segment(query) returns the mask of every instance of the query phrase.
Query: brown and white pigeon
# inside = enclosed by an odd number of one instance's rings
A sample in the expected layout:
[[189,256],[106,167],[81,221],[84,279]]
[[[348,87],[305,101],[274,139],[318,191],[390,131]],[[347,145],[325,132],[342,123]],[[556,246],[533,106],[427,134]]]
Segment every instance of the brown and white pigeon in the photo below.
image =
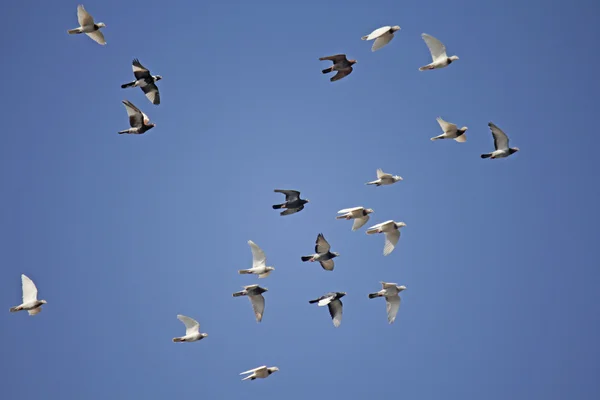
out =
[[336,55],[324,57],[319,58],[320,61],[329,60],[333,62],[332,66],[321,71],[324,74],[334,71],[338,71],[337,74],[330,79],[331,82],[337,81],[341,79],[350,74],[353,70],[352,65],[358,62],[355,60],[347,60],[345,53]]
[[128,115],[131,128],[126,130],[119,131],[118,134],[143,134],[157,125],[153,123],[149,123],[150,121],[147,115],[141,111],[127,99],[122,101],[125,106]]
[[495,151],[481,155],[481,159],[488,158],[494,159],[499,158],[503,158],[507,157],[516,152],[520,150],[517,147],[509,148],[509,139],[505,133],[493,123],[489,121],[488,125],[491,130],[494,140]]
[[162,76],[158,75],[151,75],[149,70],[141,65],[138,59],[134,59],[132,63],[132,67],[135,78],[135,81],[127,83],[121,85],[121,88],[136,87],[140,87],[150,101],[156,105],[160,104],[160,96],[158,88],[155,82],[162,79]]
[[101,45],[105,45],[106,43],[104,36],[100,29],[106,26],[103,22],[95,23],[93,17],[85,10],[83,5],[78,5],[77,11],[78,21],[80,26],[74,29],[67,30],[68,34],[79,34],[84,33],[96,42]]

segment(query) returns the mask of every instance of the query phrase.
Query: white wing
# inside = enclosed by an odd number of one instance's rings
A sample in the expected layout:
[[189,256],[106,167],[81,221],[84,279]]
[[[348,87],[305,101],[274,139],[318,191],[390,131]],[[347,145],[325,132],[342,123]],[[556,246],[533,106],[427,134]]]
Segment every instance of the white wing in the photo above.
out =
[[388,321],[390,324],[394,322],[395,319],[400,306],[401,300],[399,296],[395,295],[396,296],[392,296],[386,297],[386,309],[387,311]]
[[367,223],[370,217],[371,216],[367,215],[366,216],[359,218],[355,218],[354,221],[352,228],[352,231],[355,231],[360,228]]
[[41,312],[42,311],[42,307],[41,306],[34,309],[30,310],[28,310],[28,314],[31,316],[35,315]]
[[380,228],[384,228],[386,224],[387,225],[388,225],[394,222],[393,220],[389,220],[375,225],[367,229],[367,232],[373,230],[379,229]]
[[458,128],[457,125],[448,122],[444,120],[440,117],[437,117],[436,119],[444,133],[449,132],[456,132]]
[[437,39],[427,34],[423,33],[422,37],[429,49],[432,57],[433,62],[437,61],[438,59],[447,58],[445,46]]
[[367,36],[364,36],[360,39],[365,40],[372,40],[378,38],[388,32],[391,28],[391,26],[385,26],[375,30]]
[[87,26],[92,25],[94,24],[94,20],[92,16],[85,10],[83,5],[78,5],[77,11],[78,19],[80,26]]
[[385,289],[392,287],[396,287],[398,285],[395,283],[382,282],[384,281],[380,282],[382,284],[382,288]]
[[332,302],[333,297],[330,296],[323,299],[318,302],[318,306],[325,306]]
[[22,296],[23,304],[37,301],[37,295],[38,291],[35,285],[31,279],[26,276],[27,275],[22,274]]
[[371,49],[372,52],[376,51],[380,49],[386,45],[394,38],[394,34],[390,33],[386,33],[375,40]]
[[343,214],[355,211],[362,210],[365,208],[361,207],[352,207],[354,208],[349,208],[343,209],[337,212],[340,214]]
[[247,371],[245,371],[239,374],[242,375],[257,372],[262,370],[266,370],[267,368],[267,366],[261,366]]
[[398,230],[393,230],[393,231],[385,233],[385,238],[386,238],[383,252],[384,256],[386,256],[390,254],[394,249],[400,237],[400,231]]
[[199,323],[195,320],[189,317],[182,315],[177,315],[177,318],[182,322],[183,322],[186,328],[186,336],[189,335],[194,334],[199,332],[199,327],[200,329]]
[[264,297],[261,295],[251,295],[253,296],[248,296],[250,300],[253,310],[255,314],[256,321],[259,322],[262,320],[263,312],[264,314],[265,302]]
[[264,251],[257,245],[252,241],[250,239],[248,242],[249,246],[250,245],[252,253],[253,259],[253,268],[262,267],[266,266],[266,257]]
[[88,33],[85,34],[96,42],[101,45],[105,45],[106,43],[103,33],[98,29],[98,30]]
[[377,178],[380,179],[386,177],[392,177],[392,175],[387,173],[384,173],[382,169],[378,169],[377,172]]
[[149,117],[144,113],[142,111],[141,113],[143,117],[143,120],[144,124],[148,124],[150,121]]
[[495,150],[507,150],[509,146],[509,140],[506,134],[499,128],[491,122],[487,125],[490,127],[494,140]]

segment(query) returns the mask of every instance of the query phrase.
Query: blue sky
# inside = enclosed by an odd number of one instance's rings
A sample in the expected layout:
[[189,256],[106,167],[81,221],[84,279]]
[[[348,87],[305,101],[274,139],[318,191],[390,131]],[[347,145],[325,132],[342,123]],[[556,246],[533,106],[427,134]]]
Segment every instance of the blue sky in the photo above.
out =
[[[0,399],[167,399],[193,396],[209,399],[253,398],[276,399],[396,397],[410,399],[597,399],[600,394],[599,266],[594,251],[598,238],[597,117],[600,82],[596,75],[599,6],[595,2],[433,1],[218,2],[106,0],[83,3],[98,22],[106,22],[104,48],[85,36],[66,35],[77,23],[75,2],[4,2],[0,5],[3,90],[0,177],[2,183],[0,301],[6,309],[0,315]],[[361,205],[375,210],[367,226],[390,219],[406,222],[399,245],[389,257],[382,257],[383,238],[350,231],[351,222],[334,220],[338,209]],[[255,323],[248,300],[230,294],[259,280],[235,272],[251,265],[249,238],[263,248],[276,271],[260,283],[268,289],[263,323]],[[159,84],[163,104],[153,106],[139,89],[121,89],[119,85],[132,80],[131,59],[135,58],[163,79]],[[20,273],[30,276],[48,303],[36,318],[7,310],[20,302]],[[407,285],[395,324],[387,325],[384,299],[367,299],[382,280]],[[443,70],[419,72],[418,67],[431,62],[421,32],[438,37],[460,60]],[[340,256],[332,273],[299,259],[313,250],[317,233],[322,232]],[[504,160],[480,160],[479,155],[494,149],[487,122],[494,121],[521,151]],[[326,310],[307,303],[309,299],[337,290],[346,292],[343,325],[335,330]],[[341,52],[358,61],[353,74],[334,84],[319,71],[331,64],[317,58]],[[116,134],[129,126],[122,99],[129,99],[158,125],[143,136]],[[297,189],[311,201],[301,213],[283,218],[270,206],[282,200],[275,188]],[[374,54],[360,37],[385,24],[403,27],[388,46]],[[198,343],[171,343],[183,330],[178,313],[196,318],[210,337]],[[436,116],[469,127],[467,143],[428,140],[440,133]],[[265,364],[281,369],[267,380],[240,382],[239,372]],[[405,179],[390,187],[365,186],[380,167]]]

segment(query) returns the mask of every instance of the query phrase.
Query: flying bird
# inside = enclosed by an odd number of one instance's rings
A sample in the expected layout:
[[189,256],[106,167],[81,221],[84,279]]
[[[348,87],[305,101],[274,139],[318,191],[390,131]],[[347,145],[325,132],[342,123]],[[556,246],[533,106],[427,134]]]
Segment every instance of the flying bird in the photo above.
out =
[[128,100],[123,100],[129,119],[130,129],[123,130],[118,132],[120,134],[143,134],[157,125],[152,122],[151,124],[147,115],[141,111],[134,105]]
[[442,68],[446,67],[454,61],[459,59],[459,57],[455,55],[448,57],[446,51],[444,44],[434,37],[424,33],[423,32],[422,37],[428,47],[432,57],[433,62],[425,66],[420,67],[418,71],[430,70]]
[[368,35],[364,36],[360,39],[369,41],[370,40],[376,39],[372,46],[371,51],[374,52],[388,44],[394,37],[395,32],[401,29],[400,26],[385,26],[377,29],[372,32]]
[[338,214],[343,214],[336,217],[336,219],[347,219],[345,220],[355,219],[352,227],[352,231],[355,231],[363,226],[370,219],[369,214],[374,212],[373,209],[360,207],[356,207],[352,208],[349,208],[338,211]]
[[399,229],[407,225],[403,222],[394,222],[393,220],[389,220],[382,223],[373,226],[367,229],[366,234],[385,233],[385,243],[383,253],[384,257],[385,256],[389,255],[394,249],[400,237],[400,231]]
[[280,371],[278,367],[272,367],[262,366],[240,373],[240,375],[249,374],[251,374],[242,379],[242,381],[247,380],[254,380],[258,378],[262,378],[262,379],[266,378],[276,371]]
[[22,287],[22,304],[14,307],[10,308],[9,312],[15,312],[23,310],[27,310],[30,316],[34,316],[42,311],[42,305],[48,302],[45,300],[38,300],[37,297],[38,292],[37,288],[33,282],[30,278],[23,274],[21,275]]
[[431,138],[431,141],[442,139],[453,139],[457,142],[462,143],[466,141],[466,136],[465,132],[467,131],[468,127],[464,126],[462,128],[458,129],[457,125],[448,122],[444,120],[440,117],[437,117],[437,121],[442,129],[443,133],[442,135],[436,136]]
[[106,26],[103,22],[95,23],[93,17],[85,10],[83,5],[78,5],[77,11],[78,21],[80,26],[74,29],[67,30],[69,34],[79,34],[84,33],[96,42],[101,45],[105,45],[106,43],[104,36],[100,29]]
[[386,185],[390,185],[403,180],[403,178],[402,177],[397,175],[393,176],[391,174],[383,172],[383,170],[381,169],[377,169],[377,178],[379,179],[369,182],[367,182],[366,185],[374,185],[379,186]]
[[261,287],[257,284],[253,285],[243,286],[244,290],[237,292],[233,293],[233,297],[248,296],[252,306],[255,316],[257,322],[261,322],[263,316],[265,305],[265,301],[263,295],[261,294],[269,290]]
[[270,266],[266,266],[266,256],[263,250],[257,245],[253,241],[249,240],[248,243],[251,248],[253,259],[253,264],[252,268],[248,269],[243,269],[238,271],[239,274],[257,274],[259,278],[264,278],[268,276],[275,268]]
[[186,329],[185,336],[180,337],[176,337],[171,340],[174,342],[192,342],[201,340],[209,335],[208,334],[199,332],[200,328],[199,323],[195,320],[189,317],[182,315],[177,315],[177,318],[185,325]]
[[136,87],[140,87],[150,101],[156,105],[160,104],[160,96],[158,88],[155,82],[162,79],[162,76],[158,75],[151,75],[149,70],[141,65],[138,59],[134,59],[132,63],[132,67],[135,78],[135,80],[121,85],[121,88]]
[[281,204],[277,204],[272,206],[273,209],[280,209],[284,208],[286,209],[279,214],[282,216],[293,214],[298,212],[304,209],[304,205],[310,201],[307,199],[300,199],[300,192],[295,190],[289,190],[275,189],[274,192],[284,194],[286,198],[285,202]]
[[353,70],[352,65],[358,62],[355,60],[347,60],[345,53],[336,55],[324,57],[319,58],[320,61],[329,60],[333,62],[332,66],[321,71],[324,74],[334,71],[338,71],[337,74],[330,79],[331,82],[337,81],[341,79],[350,74]]
[[316,240],[315,250],[315,254],[308,256],[302,256],[301,259],[304,263],[308,261],[313,262],[317,261],[321,264],[322,268],[328,271],[333,271],[334,267],[334,263],[333,259],[341,254],[334,252],[330,252],[330,245],[324,237],[322,233],[319,233]]
[[340,299],[347,294],[344,292],[330,292],[316,299],[308,301],[311,304],[318,303],[318,306],[328,306],[330,315],[332,319],[333,323],[336,328],[340,326],[342,320],[343,308],[343,304]]
[[489,121],[488,125],[491,130],[494,140],[495,151],[491,152],[492,153],[481,154],[481,159],[488,158],[494,159],[499,158],[503,158],[507,157],[516,152],[520,149],[516,147],[509,148],[509,139],[505,133],[493,123]]
[[395,283],[388,283],[381,281],[382,288],[379,292],[371,293],[367,296],[371,299],[378,297],[385,297],[386,303],[386,310],[388,319],[388,323],[391,324],[395,321],[396,316],[400,306],[401,300],[399,293],[404,290],[406,290],[406,286],[399,286]]

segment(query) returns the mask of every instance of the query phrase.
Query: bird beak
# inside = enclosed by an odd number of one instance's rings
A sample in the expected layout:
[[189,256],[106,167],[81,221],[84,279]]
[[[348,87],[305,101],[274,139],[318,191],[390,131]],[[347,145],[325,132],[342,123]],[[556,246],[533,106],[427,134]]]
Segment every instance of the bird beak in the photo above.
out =
[[311,201],[307,199],[306,200],[307,203]]

